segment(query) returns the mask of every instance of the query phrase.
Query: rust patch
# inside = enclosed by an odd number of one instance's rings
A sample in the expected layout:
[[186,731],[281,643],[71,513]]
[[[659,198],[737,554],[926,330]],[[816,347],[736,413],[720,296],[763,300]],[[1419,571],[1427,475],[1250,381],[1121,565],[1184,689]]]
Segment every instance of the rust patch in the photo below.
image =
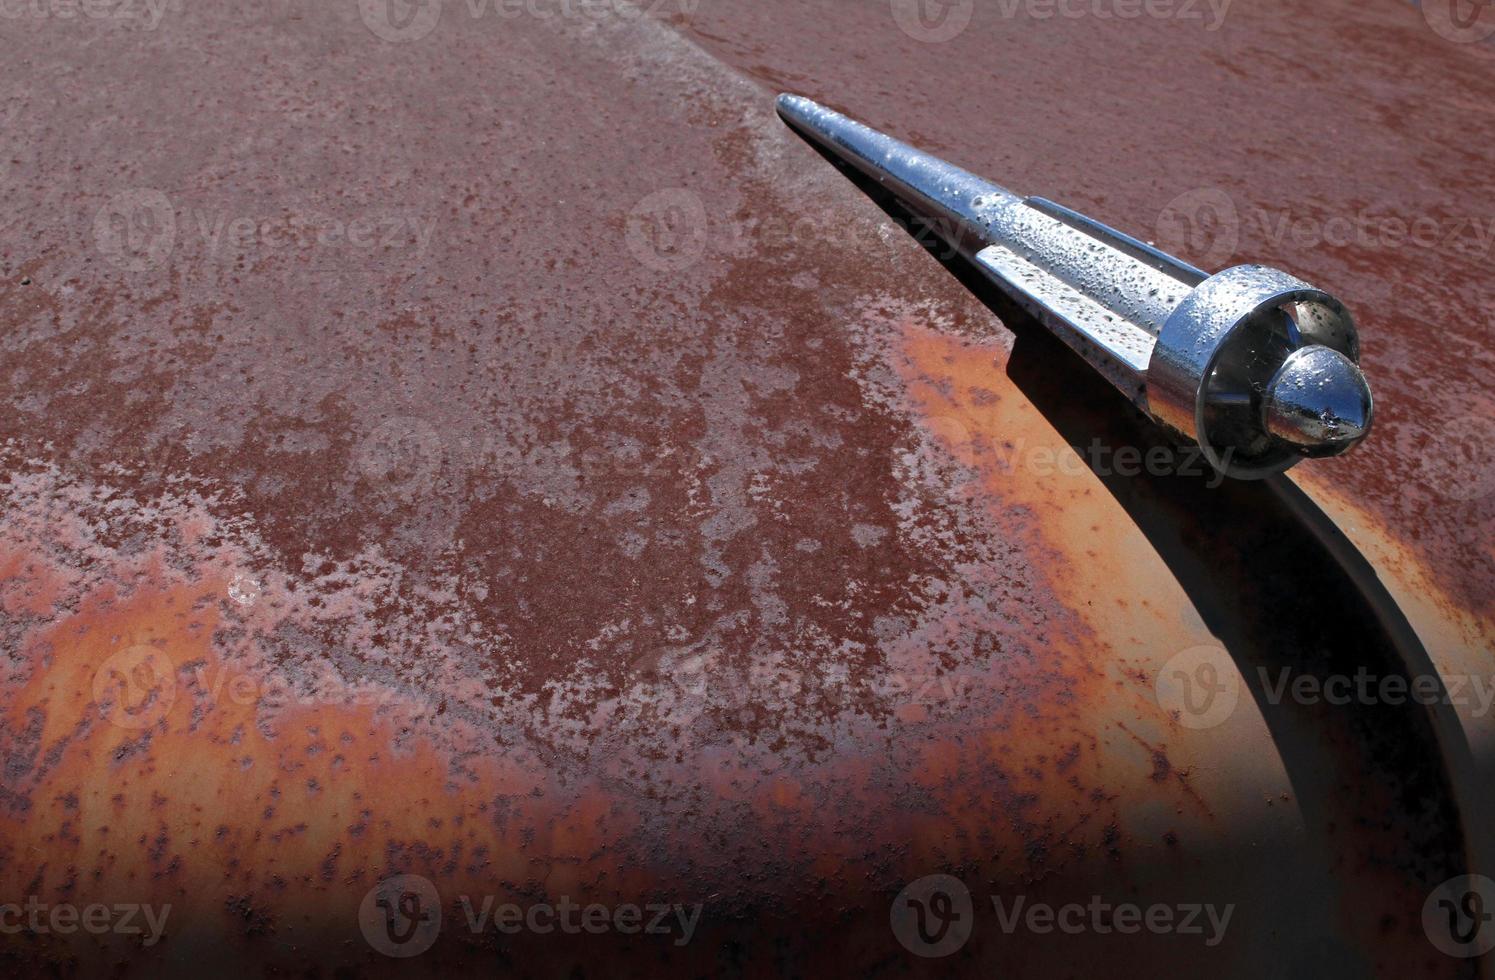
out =
[[[258,9],[197,6],[159,33],[40,30],[8,54],[59,70],[17,73],[15,148],[0,170],[16,204],[3,233],[1,372],[13,410],[0,417],[0,609],[4,610],[0,884],[45,900],[174,902],[164,943],[145,951],[116,936],[5,937],[3,953],[28,970],[202,969],[395,971],[360,935],[357,909],[373,883],[397,871],[429,877],[448,919],[424,966],[560,974],[608,961],[653,973],[895,971],[909,962],[887,928],[888,903],[906,881],[940,870],[988,891],[1072,899],[1173,885],[1244,902],[1261,936],[1285,924],[1249,859],[1272,847],[1312,887],[1324,852],[1294,804],[1257,812],[1291,782],[1255,715],[1212,737],[1183,732],[1148,696],[1158,660],[1211,634],[1143,536],[1092,477],[1050,481],[994,463],[1018,443],[1063,450],[1057,434],[1005,374],[1005,338],[987,312],[775,122],[764,92],[647,21],[447,23],[425,44],[386,44],[368,34],[352,5],[325,4],[278,23]],[[686,949],[631,938],[475,935],[463,926],[462,895],[513,900],[704,902],[703,934]],[[211,237],[216,223],[242,218],[283,230],[285,211],[347,220],[411,214],[438,227],[426,250],[283,247]],[[181,232],[157,267],[122,269],[99,243],[95,220],[128,190],[168,190]],[[1055,947],[985,931],[955,966],[1073,973],[1105,952],[1098,939]],[[660,190],[697,194],[700,254],[684,265],[640,246],[638,208]],[[777,59],[816,48],[817,31],[783,37],[783,5],[732,5],[736,16],[773,17]],[[1192,800],[1116,722],[1191,774]],[[1201,963],[1200,951],[1173,946],[1149,961]],[[1334,895],[1304,921],[1333,930]],[[1373,855],[1404,888],[1395,847]],[[843,36],[866,43],[892,33],[864,26]],[[174,98],[130,80],[170,78]],[[546,82],[565,63],[565,97]]]

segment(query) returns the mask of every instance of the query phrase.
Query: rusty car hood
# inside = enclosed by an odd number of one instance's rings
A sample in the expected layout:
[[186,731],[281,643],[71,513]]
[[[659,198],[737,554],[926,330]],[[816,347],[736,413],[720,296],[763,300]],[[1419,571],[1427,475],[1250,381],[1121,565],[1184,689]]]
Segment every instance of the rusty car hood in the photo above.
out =
[[[360,928],[360,903],[390,874],[420,875],[439,892],[447,925],[417,968],[627,974],[960,968],[1156,975],[1160,963],[1246,976],[1283,957],[1334,971],[1451,975],[1473,967],[1428,945],[1420,916],[1428,891],[1487,852],[1495,722],[1474,703],[1431,709],[1272,705],[1255,679],[1283,668],[1495,676],[1495,471],[1477,434],[1491,428],[1489,148],[1495,144],[1495,51],[1442,38],[1414,6],[1389,0],[1243,4],[1214,32],[1188,21],[1006,18],[989,3],[943,44],[902,29],[887,4],[761,2],[590,8],[586,16],[480,16],[450,0],[429,33],[408,38],[350,2],[168,5],[154,27],[41,16],[4,21],[1,454],[0,880],[7,895],[61,902],[171,902],[165,937],[3,935],[0,955],[30,970],[396,970]],[[1378,431],[1347,459],[1302,464],[1289,482],[1220,485],[1202,475],[1133,480],[1066,463],[1087,443],[1148,446],[1153,435],[1054,345],[984,304],[893,219],[773,118],[773,93],[801,90],[972,169],[1020,182],[1151,239],[1200,219],[1183,256],[1213,266],[1264,258],[1305,272],[1354,302],[1378,399]],[[977,935],[946,964],[912,957],[889,928],[889,902],[907,882],[940,872],[986,895],[1161,897],[1238,906],[1224,943]],[[459,896],[702,904],[693,942],[470,932]],[[1165,666],[1222,652],[1242,677],[1238,704],[1203,726],[1157,695]],[[1330,218],[1431,222],[1419,242],[1337,235]]]

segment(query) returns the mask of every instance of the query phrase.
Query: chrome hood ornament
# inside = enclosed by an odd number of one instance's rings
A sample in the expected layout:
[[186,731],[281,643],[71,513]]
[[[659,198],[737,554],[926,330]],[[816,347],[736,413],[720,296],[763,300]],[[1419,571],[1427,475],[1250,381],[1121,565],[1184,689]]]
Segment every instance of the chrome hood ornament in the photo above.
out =
[[1240,266],[1210,275],[1136,239],[1050,201],[1018,195],[802,97],[785,94],[776,101],[780,116],[810,141],[885,186],[1008,295],[1058,335],[1149,416],[1200,445],[1213,467],[1234,478],[1256,479],[1286,470],[1301,459],[1342,454],[1364,438],[1372,422],[1373,399],[1358,366],[1359,345],[1352,317],[1336,298],[1286,273],[1262,266]]

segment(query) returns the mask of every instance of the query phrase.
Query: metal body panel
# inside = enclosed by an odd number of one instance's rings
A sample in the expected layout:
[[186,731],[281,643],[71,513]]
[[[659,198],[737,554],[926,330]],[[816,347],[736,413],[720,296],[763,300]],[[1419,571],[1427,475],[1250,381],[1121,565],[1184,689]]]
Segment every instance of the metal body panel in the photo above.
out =
[[[612,975],[1107,971],[1137,977],[1172,968],[1246,977],[1289,962],[1322,973],[1469,976],[1479,965],[1431,950],[1418,917],[1428,890],[1489,849],[1478,793],[1495,766],[1495,722],[1468,703],[1434,711],[1270,704],[1259,671],[1416,670],[1407,640],[1379,620],[1288,484],[1208,488],[1205,475],[1138,480],[1079,460],[1090,442],[1151,448],[1107,386],[1081,382],[1061,349],[1013,332],[775,120],[768,95],[791,81],[984,172],[1007,174],[1124,228],[1142,227],[1192,180],[1226,188],[1241,211],[1239,250],[1309,270],[1367,307],[1364,360],[1383,382],[1382,437],[1358,456],[1294,472],[1389,586],[1440,674],[1487,674],[1495,589],[1482,470],[1440,468],[1438,419],[1488,418],[1487,278],[1459,240],[1402,252],[1264,241],[1253,210],[1288,198],[1322,217],[1377,199],[1445,221],[1487,193],[1491,82],[1478,53],[1431,36],[1416,11],[1337,2],[1244,10],[1214,35],[1182,23],[1004,19],[987,6],[944,45],[912,39],[881,6],[704,3],[687,16],[475,17],[452,3],[425,37],[386,41],[350,5],[186,6],[145,32],[87,19],[6,20],[0,369],[9,408],[2,418],[0,879],[6,894],[55,902],[173,902],[163,942],[118,935],[0,935],[0,955],[22,972],[461,971],[543,976],[606,965]],[[889,906],[907,882],[952,873],[983,900],[1231,902],[1236,916],[1218,947],[1175,936],[1005,936],[990,916],[951,959],[915,958],[889,930]],[[460,896],[504,902],[703,903],[695,937],[473,932]],[[401,872],[433,881],[445,912],[440,939],[418,958],[390,960],[367,943],[359,909],[379,880]],[[1212,727],[1196,728],[1158,699],[1157,679],[1175,657],[1201,646],[1226,651],[1241,683],[1237,707]],[[919,83],[943,71],[965,90],[1014,90],[1003,114]],[[1334,124],[1288,137],[1271,105],[1291,97]],[[1353,169],[1321,164],[1342,145],[1358,147]],[[1301,19],[1352,42],[1327,51]],[[1089,67],[1054,73],[1058,50]],[[1345,634],[1321,610],[1354,613]]]

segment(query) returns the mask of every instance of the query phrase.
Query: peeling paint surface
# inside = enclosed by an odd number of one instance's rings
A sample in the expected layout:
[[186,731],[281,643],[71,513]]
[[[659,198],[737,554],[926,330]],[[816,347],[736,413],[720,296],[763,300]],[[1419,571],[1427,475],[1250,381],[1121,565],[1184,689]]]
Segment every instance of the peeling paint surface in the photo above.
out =
[[[1245,112],[1232,123],[1255,147],[1235,159],[1196,134],[1133,132],[1099,97],[1056,130],[1054,113],[1094,87],[1089,71],[1017,83],[1064,49],[1108,77],[1180,48],[1183,25],[1000,21],[986,5],[948,45],[913,40],[879,6],[703,3],[689,14],[484,17],[449,2],[428,35],[393,41],[380,4],[169,5],[152,28],[87,17],[5,20],[0,309],[0,902],[171,904],[163,935],[34,929],[0,934],[0,960],[20,975],[498,971],[514,976],[977,972],[1254,975],[1285,964],[1329,974],[1467,975],[1472,963],[1440,955],[1424,937],[1423,900],[1479,850],[1460,765],[1488,773],[1492,722],[1478,713],[1271,704],[1259,679],[1283,667],[1317,674],[1406,667],[1330,554],[1295,528],[1275,491],[1186,476],[1134,481],[1094,472],[1075,456],[1093,438],[1148,450],[1152,436],[1051,344],[982,304],[888,216],[772,118],[775,89],[804,90],[979,171],[1114,220],[1150,215],[1209,164],[1235,196],[1281,192],[1318,215],[1375,197],[1383,175],[1433,146],[1437,171],[1398,200],[1442,217],[1427,187],[1486,191],[1479,153],[1448,135],[1491,125],[1439,96],[1408,126],[1373,107],[1417,102],[1435,83],[1414,69],[1357,91],[1387,64],[1451,63],[1475,104],[1490,81],[1392,15],[1319,4],[1312,16],[1356,43],[1329,67],[1290,54],[1315,45],[1261,12],[1244,12],[1177,63],[1208,92],[1293,87],[1307,69],[1345,109],[1316,141],[1375,131],[1378,149],[1340,186],[1285,147],[1272,112]],[[1490,495],[1395,476],[1431,435],[1417,419],[1481,410],[1485,283],[1466,254],[1289,246],[1268,255],[1363,305],[1367,371],[1386,409],[1364,453],[1294,474],[1389,581],[1440,672],[1491,673]],[[1221,944],[1178,935],[1004,935],[989,898],[1231,904],[1236,912]],[[701,905],[693,934],[505,932],[468,924],[485,895],[502,904]],[[889,905],[911,880],[954,874],[982,907],[971,939],[944,961],[914,957],[889,927]],[[439,896],[440,935],[416,958],[389,958],[369,937],[378,884],[397,874],[423,877]],[[1158,692],[1178,657],[1201,651],[1238,696],[1205,727]],[[1023,107],[1005,117],[916,82],[948,64],[979,65]],[[1392,319],[1391,281],[1441,322]],[[1440,762],[1449,721],[1468,743],[1467,762]],[[1204,97],[1135,78],[1150,100]],[[1181,147],[1164,175],[1144,145]]]

